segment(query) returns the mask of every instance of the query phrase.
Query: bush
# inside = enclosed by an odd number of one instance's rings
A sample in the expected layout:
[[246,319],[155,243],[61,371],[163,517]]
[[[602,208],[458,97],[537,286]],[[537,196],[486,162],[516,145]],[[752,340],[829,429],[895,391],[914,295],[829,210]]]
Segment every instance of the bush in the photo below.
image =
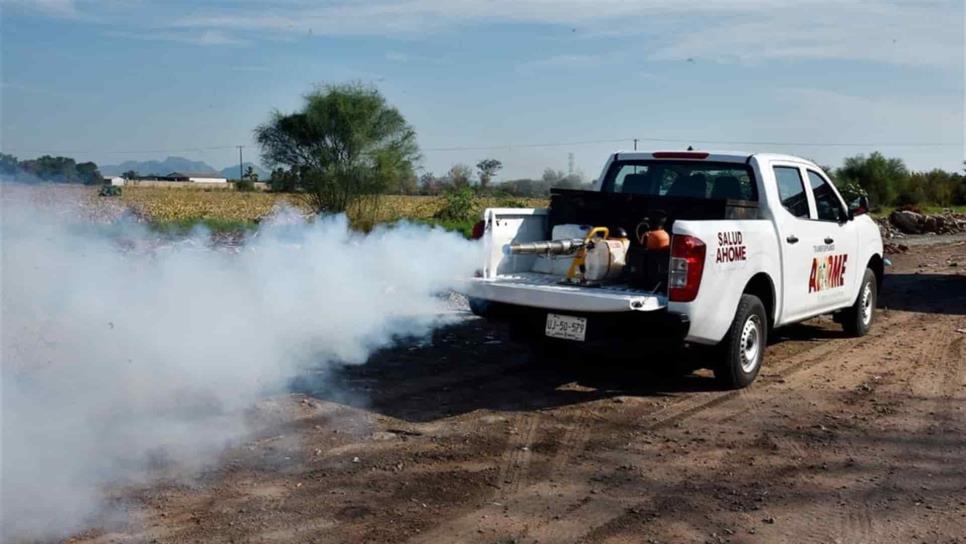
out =
[[455,186],[446,190],[443,195],[444,203],[441,209],[434,214],[434,218],[438,220],[454,222],[464,222],[473,219],[477,206],[477,201],[476,196],[472,189],[468,186]]
[[234,182],[234,186],[237,191],[248,192],[254,191],[255,189],[254,181],[246,178]]
[[843,179],[836,183],[839,190],[846,203],[850,205],[858,199],[862,197],[868,198],[868,193],[856,182],[852,180],[847,180]]

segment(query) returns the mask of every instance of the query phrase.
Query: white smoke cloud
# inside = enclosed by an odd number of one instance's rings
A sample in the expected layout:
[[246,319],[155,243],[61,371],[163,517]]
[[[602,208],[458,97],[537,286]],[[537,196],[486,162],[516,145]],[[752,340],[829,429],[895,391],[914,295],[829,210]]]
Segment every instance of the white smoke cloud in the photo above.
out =
[[61,536],[81,528],[94,515],[103,513],[102,493],[108,486],[143,481],[152,462],[197,469],[246,433],[244,412],[261,396],[284,389],[286,382],[304,369],[334,362],[363,363],[372,351],[406,335],[424,335],[444,319],[445,301],[437,295],[471,273],[480,260],[478,246],[451,233],[413,225],[382,228],[367,235],[351,232],[344,217],[323,218],[307,224],[300,219],[275,221],[263,227],[238,251],[210,249],[203,235],[172,245],[151,247],[155,237],[135,224],[95,225],[4,198],[0,231],[2,255],[0,349],[2,360],[2,456],[0,460],[0,540]]

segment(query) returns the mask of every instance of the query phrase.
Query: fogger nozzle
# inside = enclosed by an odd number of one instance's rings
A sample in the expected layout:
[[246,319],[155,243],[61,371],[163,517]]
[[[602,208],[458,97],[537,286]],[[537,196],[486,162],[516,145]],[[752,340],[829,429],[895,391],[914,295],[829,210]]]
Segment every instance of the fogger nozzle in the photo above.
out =
[[565,255],[574,253],[586,244],[584,239],[565,239],[563,240],[558,240],[511,244],[507,244],[504,248],[505,254],[536,254]]

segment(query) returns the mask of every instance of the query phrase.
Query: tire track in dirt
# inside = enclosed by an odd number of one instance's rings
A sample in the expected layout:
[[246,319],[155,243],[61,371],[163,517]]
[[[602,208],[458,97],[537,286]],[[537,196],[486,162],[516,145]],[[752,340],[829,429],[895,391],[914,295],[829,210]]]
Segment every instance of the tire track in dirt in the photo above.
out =
[[[835,491],[835,505],[831,500],[813,504],[813,508],[797,510],[795,519],[799,541],[808,543],[845,542],[858,544],[880,542],[895,536],[877,523],[877,506],[871,502],[871,490],[856,489],[844,497],[842,492]],[[838,373],[829,384],[830,388],[838,386],[851,386],[875,375],[908,372],[904,388],[911,393],[910,383],[921,381],[934,383],[934,363],[943,358],[949,347],[943,334],[943,327],[932,327],[925,330],[907,325],[923,316],[910,313],[897,334],[888,336],[891,347],[918,346],[918,355],[911,360],[907,357],[894,358],[885,369],[874,351],[864,357],[861,351],[855,356],[855,347],[842,354],[837,358],[855,365],[851,372]],[[861,463],[867,452],[858,446],[852,436],[835,442],[835,448],[842,448],[845,458]],[[863,407],[851,403],[846,410],[852,413],[861,412]],[[876,487],[890,486],[892,481],[880,482]],[[803,372],[801,378],[806,379],[811,372]],[[793,440],[779,439],[788,444],[794,444]],[[886,351],[886,346],[880,346],[879,352]],[[885,394],[877,390],[871,394]],[[873,409],[872,420],[877,417]],[[854,391],[856,387],[844,387]],[[947,355],[943,365],[950,359]]]
[[511,434],[506,447],[498,475],[499,497],[505,498],[517,492],[526,484],[529,468],[533,457],[532,448],[540,422],[540,414],[519,414],[514,417],[512,427],[523,431]]
[[[880,528],[875,522],[874,506],[870,504],[868,494],[863,494],[859,499],[851,501],[849,510],[836,509],[836,514],[840,521],[835,525],[838,531],[829,536],[843,542],[853,542],[860,544],[877,542],[884,535],[878,534]],[[938,353],[944,351],[939,328],[935,329],[928,334],[926,338],[917,338],[917,333],[922,331],[915,331],[905,328],[895,340],[912,345],[919,345],[924,347],[912,366],[913,376],[925,373],[928,367],[927,363]],[[852,441],[846,441],[844,445],[850,458],[861,458],[862,452],[856,449]]]
[[[654,420],[643,426],[644,430],[655,431],[675,425],[687,419],[734,401],[737,406],[731,407],[722,417],[714,419],[724,422],[748,413],[754,401],[759,399],[766,400],[783,391],[788,392],[807,380],[806,376],[798,376],[805,371],[833,363],[844,363],[848,361],[848,355],[861,350],[892,334],[896,328],[902,328],[915,317],[910,314],[893,314],[882,320],[874,333],[860,339],[824,342],[796,354],[772,368],[770,375],[779,377],[779,381],[763,383],[747,389],[711,394],[713,398],[691,396],[685,397],[664,407],[652,416]],[[559,522],[542,524],[527,536],[544,536],[539,541],[557,541],[549,537],[565,535],[570,539],[577,540],[610,523],[625,513],[623,509],[616,507],[606,490],[600,498],[594,498],[584,503],[572,518],[581,522],[576,524]],[[781,442],[804,457],[808,454],[792,441],[780,437]],[[867,511],[861,517],[867,527],[872,523]],[[847,349],[842,353],[842,342],[847,342]],[[827,521],[816,519],[816,527]],[[838,376],[851,376],[851,373],[841,372]],[[621,419],[628,420],[628,414],[622,414]]]
[[[942,387],[943,377],[946,373],[937,373],[933,363],[944,358],[944,354],[948,352],[947,345],[943,340],[948,338],[941,327],[934,326],[923,335],[921,329],[905,329],[902,338],[907,345],[918,346],[919,355],[911,361],[903,357],[904,368],[899,368],[900,372],[907,372],[902,389],[910,396],[915,395],[915,390],[920,386],[924,386],[927,391],[933,391]],[[890,536],[886,528],[874,522],[874,508],[868,503],[868,497],[851,506],[856,510],[842,518],[841,531],[837,536],[844,541],[853,541],[861,543],[878,542]],[[886,490],[898,484],[895,470],[890,470],[880,485]],[[900,527],[908,528],[909,519],[889,520]],[[922,432],[922,426],[918,425],[916,429],[910,429],[912,435]]]
[[659,430],[673,425],[732,400],[751,395],[757,397],[767,393],[773,393],[778,389],[791,389],[804,379],[793,379],[802,371],[833,362],[831,355],[843,350],[843,342],[846,350],[851,351],[862,349],[890,335],[895,328],[900,328],[913,319],[913,314],[904,314],[897,316],[893,313],[884,323],[880,322],[874,332],[859,339],[826,341],[797,353],[785,360],[763,367],[763,371],[768,369],[768,377],[774,377],[778,380],[755,384],[751,388],[704,395],[692,395],[675,402],[652,415],[652,420],[644,427],[649,430]]
[[[464,528],[486,526],[497,533],[537,539],[541,542],[567,542],[579,539],[623,514],[623,509],[604,493],[590,495],[590,486],[572,484],[554,495],[542,481],[526,486],[517,475],[522,456],[512,454],[522,443],[512,442],[501,466],[500,483],[507,479],[509,484],[501,485],[499,496],[502,516],[491,515],[500,512],[487,505],[456,520],[454,526]],[[804,370],[831,362],[830,354],[842,351],[843,343],[847,343],[849,352],[861,349],[891,334],[914,317],[909,314],[893,312],[879,322],[873,333],[861,339],[822,342],[796,353],[787,359],[771,366],[769,375],[778,377],[779,381],[760,383],[749,389],[714,393],[681,395],[655,413],[648,402],[616,414],[607,421],[612,424],[632,425],[642,430],[660,430],[737,399],[742,399],[741,408],[746,408],[750,399],[771,396],[793,388],[800,380],[789,380]],[[593,411],[584,406],[565,432],[553,460],[555,474],[566,472],[564,463],[583,451],[594,435],[592,427]],[[478,530],[470,532],[460,542],[490,542],[493,538]],[[517,513],[525,510],[534,513],[539,512],[539,517],[525,516]],[[653,420],[643,425],[638,422],[653,412]],[[450,530],[441,530],[438,535],[454,535]],[[526,465],[530,463],[530,456],[526,456]]]

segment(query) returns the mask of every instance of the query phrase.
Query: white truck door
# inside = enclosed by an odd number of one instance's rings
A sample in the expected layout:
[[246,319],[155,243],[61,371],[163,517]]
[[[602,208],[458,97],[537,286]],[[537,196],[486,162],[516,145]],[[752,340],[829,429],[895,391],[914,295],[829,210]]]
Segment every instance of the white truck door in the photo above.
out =
[[812,205],[810,198],[811,194],[807,191],[801,166],[795,164],[772,163],[772,169],[778,191],[781,208],[773,210],[781,248],[782,284],[780,289],[782,304],[781,314],[778,318],[778,324],[792,322],[805,317],[812,312],[808,291],[810,267],[813,255],[812,246],[817,240],[812,227],[811,213]]
[[812,229],[818,239],[811,249],[813,253],[809,272],[808,297],[815,313],[834,310],[851,304],[857,291],[857,274],[865,263],[858,263],[858,233],[855,223],[848,220],[847,209],[832,184],[817,170],[806,168],[808,187],[814,207],[812,214]]

